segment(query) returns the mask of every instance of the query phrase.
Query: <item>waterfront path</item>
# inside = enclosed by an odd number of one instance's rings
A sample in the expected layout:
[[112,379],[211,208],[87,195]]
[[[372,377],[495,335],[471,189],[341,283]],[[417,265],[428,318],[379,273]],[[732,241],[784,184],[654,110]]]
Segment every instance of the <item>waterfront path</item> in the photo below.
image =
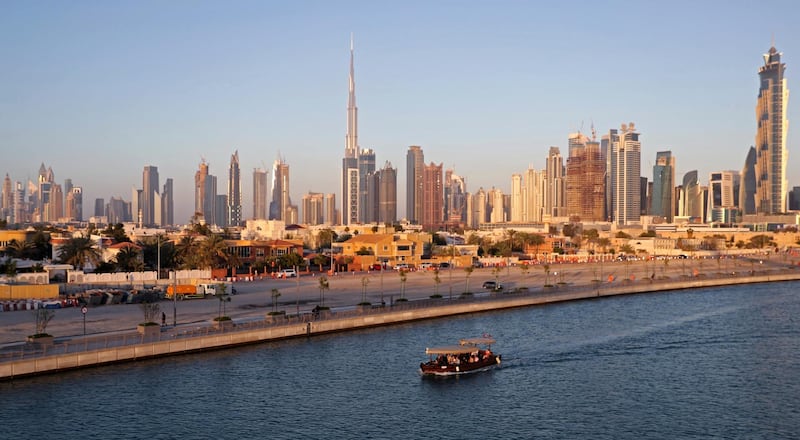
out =
[[[451,284],[447,270],[439,273],[440,283],[431,272],[410,273],[404,286],[396,273],[342,274],[330,278],[331,290],[324,292],[325,303],[334,309],[330,316],[314,317],[308,312],[319,302],[318,278],[310,275],[288,280],[268,280],[236,284],[240,293],[229,303],[223,304],[213,299],[160,303],[167,314],[167,326],[154,338],[144,338],[133,330],[142,315],[138,306],[125,304],[92,307],[87,314],[87,335],[83,336],[82,316],[77,308],[59,310],[47,332],[56,335],[56,344],[44,347],[23,342],[25,329],[32,326],[30,312],[7,312],[0,314],[0,377],[19,375],[4,369],[4,364],[28,360],[165,342],[172,342],[176,349],[133,356],[140,358],[317,333],[473,312],[609,295],[756,282],[800,279],[800,272],[794,262],[773,255],[773,258],[738,258],[731,261],[709,260],[680,260],[637,262],[550,265],[549,274],[537,265],[526,272],[515,267],[500,270],[478,269],[469,278],[469,295],[460,295],[467,287],[466,272],[455,269]],[[211,327],[211,320],[219,311],[221,304],[226,306],[225,314],[233,318],[236,325],[232,329],[218,330]],[[498,279],[510,293],[490,293],[481,288],[482,281]],[[273,308],[287,313],[288,318],[275,322],[264,318]],[[365,298],[376,306],[386,302],[386,307],[358,308],[354,305]],[[214,342],[174,345],[176,341],[199,340]],[[272,305],[272,288],[282,293]],[[428,298],[436,290],[443,298],[434,300]],[[230,338],[231,333],[247,334],[251,337]],[[396,302],[401,293],[411,301]],[[290,331],[274,331],[280,327],[291,327]],[[79,365],[75,364],[55,369],[72,368]],[[554,287],[543,287],[545,280]],[[173,316],[177,317],[177,325],[172,325]],[[111,361],[126,360],[115,357]]]

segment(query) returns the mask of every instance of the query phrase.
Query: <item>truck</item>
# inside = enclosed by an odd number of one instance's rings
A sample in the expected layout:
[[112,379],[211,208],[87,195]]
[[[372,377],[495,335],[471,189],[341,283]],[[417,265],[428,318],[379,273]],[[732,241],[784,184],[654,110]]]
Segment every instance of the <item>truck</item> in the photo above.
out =
[[228,282],[216,282],[214,283],[202,283],[197,285],[197,291],[209,295],[215,296],[219,293],[221,295],[223,290],[222,288],[224,285],[224,294],[236,294],[237,292],[235,288],[232,283]]
[[174,292],[177,292],[177,299],[182,299],[205,298],[205,290],[199,287],[191,284],[181,284],[177,285],[169,285],[167,288],[165,298],[169,299],[173,299]]

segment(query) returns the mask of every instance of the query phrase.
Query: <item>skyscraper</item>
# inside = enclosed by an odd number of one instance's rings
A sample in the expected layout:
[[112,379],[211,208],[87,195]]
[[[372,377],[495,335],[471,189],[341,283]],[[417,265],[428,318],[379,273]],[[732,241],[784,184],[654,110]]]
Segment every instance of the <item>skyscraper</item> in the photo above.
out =
[[657,216],[663,217],[667,222],[672,222],[675,210],[675,199],[674,195],[675,179],[675,160],[670,151],[664,151],[662,152],[657,152],[655,165],[653,167],[653,188],[651,198],[651,204],[650,215]]
[[601,137],[601,153],[606,164],[605,169],[605,200],[604,215],[606,221],[610,221],[613,215],[613,204],[612,165],[612,145],[620,140],[617,129],[610,129],[608,134]]
[[65,216],[71,220],[82,222],[82,188],[78,187],[72,186],[66,196]]
[[292,221],[290,214],[292,210],[296,211],[298,209],[292,206],[291,202],[290,193],[289,165],[281,158],[275,161],[273,165],[272,194],[272,198],[269,209],[269,219],[274,220],[282,220],[288,224]]
[[786,143],[788,131],[787,112],[789,92],[784,74],[786,65],[781,62],[781,54],[772,46],[767,54],[763,55],[764,65],[759,68],[760,85],[756,107],[757,127],[755,142],[757,151],[756,164],[756,185],[755,202],[757,213],[778,213],[787,211],[788,187],[786,176],[788,154]]
[[523,218],[523,191],[522,174],[514,173],[511,177],[510,214],[510,222],[520,223]]
[[693,170],[686,173],[683,178],[682,193],[682,209],[678,211],[680,215],[690,218],[701,219],[703,211],[703,202],[701,189],[699,183],[697,170]]
[[302,223],[306,225],[318,225],[323,223],[324,213],[324,194],[320,193],[309,192],[302,197],[303,212],[302,213],[303,219]]
[[719,171],[710,173],[709,180],[706,222],[728,222],[728,216],[725,212],[729,212],[735,208],[738,201],[738,197],[740,182],[740,176],[738,171]]
[[546,182],[547,186],[545,196],[545,214],[554,217],[559,217],[564,215],[565,208],[564,191],[565,193],[564,170],[563,160],[558,147],[552,146],[549,150],[546,166]]
[[253,219],[267,219],[267,206],[268,188],[267,171],[256,167],[253,172]]
[[94,216],[97,217],[101,217],[106,215],[105,204],[105,202],[103,198],[96,198],[95,200],[94,211]]
[[756,214],[756,156],[757,156],[755,147],[751,146],[749,150],[743,167],[741,173],[741,178],[739,192],[739,200],[738,204],[742,214]]
[[392,167],[391,163],[387,161],[382,169],[378,171],[378,215],[377,222],[394,224],[397,220],[397,170]]
[[[209,165],[203,158],[198,166],[198,170],[195,174],[195,187],[194,185],[195,193],[195,215],[199,214],[204,216],[209,215],[214,210],[211,210],[211,206],[205,206],[210,203],[206,193],[208,185],[209,175]],[[208,221],[210,217],[206,217],[205,220]]]
[[141,201],[142,219],[142,225],[153,226],[162,219],[155,217],[156,201],[160,204],[159,185],[159,177],[157,167],[153,166],[145,166],[143,172],[143,180]]
[[13,209],[13,190],[12,181],[7,173],[3,182],[2,190],[2,194],[0,197],[0,216],[3,220],[7,220],[11,217]]
[[340,224],[339,214],[336,208],[335,193],[329,193],[325,195],[325,223],[332,225]]
[[242,193],[238,151],[237,149],[231,157],[229,170],[227,200],[227,225],[232,226],[240,226],[242,219],[242,212],[241,197]]
[[634,123],[622,124],[617,141],[611,144],[612,167],[613,221],[620,226],[640,221],[641,211],[641,144],[639,140],[639,133],[635,132]]
[[566,215],[581,221],[601,221],[604,217],[605,182],[605,163],[602,156],[599,143],[595,141],[594,134],[592,139],[581,133],[575,133],[569,136],[570,154],[567,160],[565,184]]
[[377,220],[377,205],[376,203],[378,195],[376,191],[377,180],[372,180],[373,186],[368,185],[370,184],[368,176],[375,173],[376,169],[376,158],[374,150],[370,149],[364,149],[360,151],[358,159],[359,177],[359,223],[369,223]]
[[424,154],[421,146],[409,146],[407,154],[407,159],[406,170],[407,174],[406,185],[406,217],[409,222],[414,223],[421,223],[423,214],[423,174],[425,166],[424,161]]
[[467,211],[466,207],[467,201],[467,194],[465,178],[458,175],[451,169],[445,170],[445,221],[449,224],[456,225],[465,224]]
[[359,154],[358,137],[357,110],[355,92],[354,67],[354,53],[353,40],[351,34],[350,55],[349,90],[347,112],[347,124],[345,154],[343,159],[342,178],[342,217],[343,224],[356,224],[359,220],[360,180],[358,158]]
[[432,164],[424,166],[423,175],[423,200],[422,224],[425,229],[432,230],[437,230],[442,225],[444,213],[443,207],[444,195],[443,172],[443,165]]
[[526,170],[525,177],[525,184],[523,201],[523,205],[524,212],[523,221],[527,223],[537,223],[542,221],[542,215],[544,210],[545,190],[546,185],[545,172],[540,170],[536,170],[531,166]]
[[174,225],[174,201],[173,178],[167,178],[161,195],[161,220],[160,225]]

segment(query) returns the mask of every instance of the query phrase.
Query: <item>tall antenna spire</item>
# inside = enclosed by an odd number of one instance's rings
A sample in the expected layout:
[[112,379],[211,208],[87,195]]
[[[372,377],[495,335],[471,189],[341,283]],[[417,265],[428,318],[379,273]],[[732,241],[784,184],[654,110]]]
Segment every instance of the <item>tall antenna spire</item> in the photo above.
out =
[[357,127],[357,110],[355,94],[354,63],[354,43],[353,34],[351,33],[350,49],[351,55],[350,60],[349,83],[349,91],[347,113],[347,129],[346,138],[345,157],[350,158],[357,158],[358,154]]

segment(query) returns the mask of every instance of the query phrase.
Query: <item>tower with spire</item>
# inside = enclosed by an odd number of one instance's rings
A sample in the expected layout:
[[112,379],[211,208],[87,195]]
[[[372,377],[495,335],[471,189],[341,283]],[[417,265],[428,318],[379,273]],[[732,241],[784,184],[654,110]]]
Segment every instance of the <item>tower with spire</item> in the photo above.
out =
[[345,149],[345,154],[343,159],[342,174],[342,224],[357,224],[359,220],[359,200],[360,178],[358,159],[359,150],[357,132],[357,111],[355,95],[354,64],[354,52],[353,37],[351,33],[350,51],[349,90],[347,112],[347,125]]

